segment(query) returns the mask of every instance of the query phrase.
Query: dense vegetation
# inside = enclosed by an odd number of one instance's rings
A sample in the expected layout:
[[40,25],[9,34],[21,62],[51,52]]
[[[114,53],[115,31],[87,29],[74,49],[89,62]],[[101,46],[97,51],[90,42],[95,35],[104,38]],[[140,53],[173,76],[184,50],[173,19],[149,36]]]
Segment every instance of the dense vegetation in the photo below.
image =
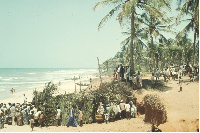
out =
[[[194,65],[198,65],[199,61],[199,0],[176,0],[177,4],[176,10],[178,14],[176,18],[168,17],[167,13],[171,12],[171,0],[104,0],[97,3],[94,7],[94,10],[101,5],[109,6],[113,8],[102,20],[99,24],[99,29],[102,28],[103,23],[116,14],[121,27],[126,31],[121,34],[125,34],[127,38],[121,42],[121,51],[117,53],[114,57],[107,60],[102,64],[102,68],[107,71],[113,71],[120,63],[130,66],[134,72],[139,70],[142,71],[155,72],[155,68],[158,68],[162,70],[172,64],[176,65],[180,65],[188,63]],[[187,23],[184,28],[180,30],[176,29],[177,24],[178,25],[182,23]],[[166,37],[166,32],[174,35],[175,39]],[[193,39],[189,38],[189,34],[194,33]]]

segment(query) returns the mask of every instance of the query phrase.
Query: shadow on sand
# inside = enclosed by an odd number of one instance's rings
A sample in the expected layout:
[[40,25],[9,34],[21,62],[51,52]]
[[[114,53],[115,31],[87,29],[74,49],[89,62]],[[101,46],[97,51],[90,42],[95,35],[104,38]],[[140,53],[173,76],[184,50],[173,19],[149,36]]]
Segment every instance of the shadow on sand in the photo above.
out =
[[143,82],[143,88],[147,90],[150,89],[161,91],[163,92],[166,91],[170,90],[171,88],[165,85],[165,82],[161,80],[157,80],[156,82],[156,79],[154,84],[151,83],[151,80],[147,79],[143,79],[142,84]]

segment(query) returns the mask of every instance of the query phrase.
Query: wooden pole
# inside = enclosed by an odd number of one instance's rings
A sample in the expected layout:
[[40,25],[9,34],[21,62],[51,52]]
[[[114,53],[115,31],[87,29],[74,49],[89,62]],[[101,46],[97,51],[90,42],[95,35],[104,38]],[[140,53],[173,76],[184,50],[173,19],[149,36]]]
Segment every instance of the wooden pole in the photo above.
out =
[[127,89],[128,89],[127,76],[127,67],[125,66],[126,79],[126,81]]
[[126,85],[127,83],[127,67],[125,65],[125,69],[126,77]]
[[80,93],[81,91],[81,80],[80,82]]
[[99,61],[99,58],[97,56],[99,70],[100,80],[101,82],[100,87],[102,83],[101,73]]
[[37,96],[36,87],[35,89],[35,108],[36,106],[37,100]]
[[75,94],[76,92],[76,83],[75,85]]

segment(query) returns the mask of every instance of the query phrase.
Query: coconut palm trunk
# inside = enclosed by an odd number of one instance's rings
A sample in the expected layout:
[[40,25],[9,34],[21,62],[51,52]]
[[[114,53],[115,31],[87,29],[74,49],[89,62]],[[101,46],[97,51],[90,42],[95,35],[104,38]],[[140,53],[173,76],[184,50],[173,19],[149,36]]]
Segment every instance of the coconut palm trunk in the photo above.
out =
[[[154,69],[152,70],[154,74],[155,73],[155,58],[154,57],[156,55],[154,54],[154,48],[153,48],[153,36],[151,35],[151,49],[152,51],[151,51],[152,64],[153,64],[153,66],[152,69]],[[150,33],[151,34],[151,33]]]
[[133,74],[135,73],[134,68],[134,58],[133,60],[134,48],[133,50],[134,46],[134,31],[135,33],[134,24],[134,19],[135,9],[132,9],[131,22],[131,37],[130,48],[130,52],[131,58],[130,59],[131,67]]
[[194,37],[193,48],[193,58],[192,56],[193,60],[192,65],[194,65],[195,61],[195,48],[196,36],[196,31],[197,31],[195,26],[194,31],[195,29],[194,33]]

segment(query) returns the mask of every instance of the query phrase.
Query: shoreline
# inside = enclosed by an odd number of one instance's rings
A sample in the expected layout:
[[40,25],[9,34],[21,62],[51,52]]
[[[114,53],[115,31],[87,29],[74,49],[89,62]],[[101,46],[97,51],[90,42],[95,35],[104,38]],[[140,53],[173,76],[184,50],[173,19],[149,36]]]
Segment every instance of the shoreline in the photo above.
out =
[[[81,82],[82,83],[89,83],[90,78],[92,78],[94,80],[99,77],[94,76],[96,75],[94,74],[89,74],[91,75],[84,76],[79,79],[75,80],[75,82],[71,79],[67,80],[63,80],[61,83],[61,85],[58,85],[58,83],[55,83],[51,81],[48,81],[54,83],[58,87],[56,91],[55,90],[55,95],[58,95],[68,93],[68,94],[70,93],[74,93],[75,91],[75,85],[76,85],[76,92],[79,92],[80,90],[80,86],[76,84]],[[24,101],[24,97],[23,95],[24,93],[27,99],[27,102],[31,102],[33,98],[33,92],[35,89],[40,92],[42,92],[45,87],[46,82],[43,86],[44,87],[27,90],[25,90],[18,92],[14,92],[13,95],[10,91],[10,95],[9,98],[2,99],[1,98],[0,103],[6,103],[4,104],[13,103],[18,103],[22,104]],[[81,90],[84,90],[88,88],[88,86],[81,86]],[[71,82],[68,82],[69,81]]]

